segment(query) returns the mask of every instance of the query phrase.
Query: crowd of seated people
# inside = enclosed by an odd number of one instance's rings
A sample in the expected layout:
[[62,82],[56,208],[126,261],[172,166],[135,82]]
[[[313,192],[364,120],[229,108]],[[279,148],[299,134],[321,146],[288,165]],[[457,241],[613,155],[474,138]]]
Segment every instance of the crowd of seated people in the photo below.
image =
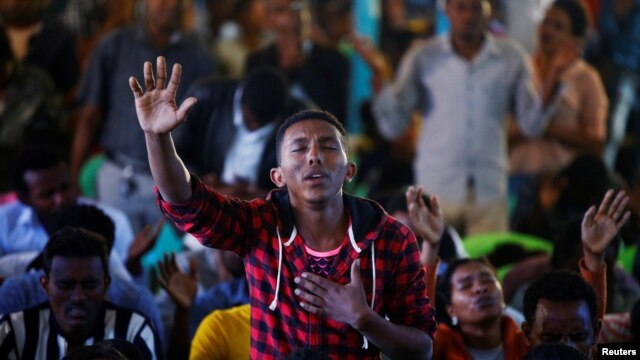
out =
[[[344,184],[345,192],[372,199],[416,234],[427,293],[439,322],[431,354],[434,359],[592,358],[597,344],[638,344],[640,329],[640,165],[640,75],[640,2],[636,0],[574,0],[524,1],[516,7],[511,0],[380,1],[378,11],[364,9],[352,0],[134,0],[84,1],[0,1],[0,358],[115,358],[157,359],[246,358],[250,355],[251,319],[248,265],[232,253],[203,247],[165,219],[158,207],[162,196],[153,178],[144,132],[139,126],[129,78],[146,79],[150,68],[155,81],[175,90],[175,105],[197,98],[186,119],[172,134],[177,153],[193,176],[231,200],[266,199],[275,187],[271,170],[279,163],[276,140],[279,126],[292,115],[304,109],[327,110],[350,132],[348,156],[358,164],[358,172]],[[486,243],[480,259],[466,240],[478,235],[506,239],[527,235],[545,245],[532,250],[515,239],[505,246]],[[365,86],[372,95],[351,113],[354,74],[364,68],[371,81]],[[357,32],[363,18],[377,22],[382,35]],[[582,322],[580,338],[564,332],[561,322]],[[324,358],[322,352],[306,351],[289,357]],[[164,78],[156,57],[167,58]],[[47,315],[49,330],[33,319]],[[140,83],[145,92],[155,87],[149,81]],[[178,70],[180,86],[168,77]]]

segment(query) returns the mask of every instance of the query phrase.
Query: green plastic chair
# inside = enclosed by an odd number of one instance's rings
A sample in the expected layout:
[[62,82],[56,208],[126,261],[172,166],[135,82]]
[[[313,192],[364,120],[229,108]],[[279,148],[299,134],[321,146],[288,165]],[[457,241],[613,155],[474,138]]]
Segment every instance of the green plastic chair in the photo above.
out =
[[628,274],[633,274],[633,266],[637,251],[637,245],[632,245],[628,246],[622,247],[617,260],[618,265],[622,267]]
[[[498,246],[506,244],[514,244],[522,246],[528,252],[533,252],[542,251],[547,253],[551,253],[553,246],[551,242],[545,239],[531,235],[513,232],[505,232],[503,233],[488,233],[468,236],[463,239],[463,246],[471,258],[478,258],[487,256],[493,252]],[[506,274],[515,264],[506,264],[496,270],[498,278],[502,280]]]
[[80,189],[84,197],[96,199],[97,197],[96,181],[98,172],[105,160],[105,155],[102,153],[90,157],[83,165],[80,170],[79,176],[78,180]]

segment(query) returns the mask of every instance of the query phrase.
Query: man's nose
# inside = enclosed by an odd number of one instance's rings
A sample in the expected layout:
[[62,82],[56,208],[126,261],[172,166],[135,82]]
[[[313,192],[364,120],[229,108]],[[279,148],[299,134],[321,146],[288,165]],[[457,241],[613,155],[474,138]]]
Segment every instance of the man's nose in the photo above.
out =
[[82,300],[86,299],[86,295],[84,290],[81,285],[78,285],[74,287],[74,288],[71,295],[72,299],[77,301],[78,300]]
[[62,191],[57,191],[54,195],[54,199],[55,207],[58,208],[64,205],[67,205],[71,203],[72,196],[71,196],[70,192],[65,190],[60,190]]
[[319,145],[317,144],[311,144],[308,154],[307,153],[308,161],[309,165],[320,164],[322,163],[322,152]]
[[486,293],[488,290],[487,285],[482,282],[478,281],[477,280],[474,284],[474,292],[478,294]]

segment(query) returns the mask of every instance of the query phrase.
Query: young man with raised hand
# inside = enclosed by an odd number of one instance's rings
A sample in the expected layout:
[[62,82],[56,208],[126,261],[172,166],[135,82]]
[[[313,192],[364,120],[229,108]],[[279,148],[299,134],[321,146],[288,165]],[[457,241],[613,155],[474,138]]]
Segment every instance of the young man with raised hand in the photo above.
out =
[[287,119],[278,131],[276,143],[278,166],[270,171],[271,178],[278,187],[264,200],[244,201],[221,195],[190,174],[175,151],[170,132],[185,121],[189,109],[198,100],[189,97],[180,106],[174,101],[182,67],[176,63],[167,86],[165,58],[158,57],[156,80],[150,62],[144,64],[144,91],[134,77],[130,78],[130,85],[135,97],[137,115],[145,136],[151,170],[158,188],[158,201],[162,210],[179,228],[190,232],[205,245],[233,251],[244,258],[251,295],[251,358],[281,358],[299,349],[308,348],[335,357],[350,359],[377,358],[381,351],[393,358],[430,358],[435,325],[433,314],[426,293],[416,240],[410,230],[389,216],[374,202],[344,194],[341,187],[355,175],[356,165],[347,160],[346,131],[330,113],[318,111],[301,112]]

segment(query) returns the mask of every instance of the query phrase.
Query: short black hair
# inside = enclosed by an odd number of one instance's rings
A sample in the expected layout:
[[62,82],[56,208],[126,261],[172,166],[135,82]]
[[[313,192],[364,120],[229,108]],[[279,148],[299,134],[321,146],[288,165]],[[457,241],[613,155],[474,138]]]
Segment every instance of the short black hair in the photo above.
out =
[[241,106],[249,111],[262,126],[276,119],[276,117],[284,111],[288,94],[288,84],[282,72],[275,67],[261,66],[249,72],[241,83],[242,91]]
[[587,360],[588,356],[575,348],[560,342],[556,342],[554,343],[545,343],[534,347],[527,352],[523,358],[523,360]]
[[143,360],[144,357],[139,349],[132,343],[123,339],[105,339],[93,345],[81,347],[71,351],[63,360],[96,360],[100,359],[119,360]]
[[449,264],[443,274],[437,279],[437,289],[436,294],[437,298],[436,303],[436,312],[438,316],[438,320],[452,326],[451,319],[446,310],[447,306],[451,305],[452,291],[451,281],[454,274],[459,267],[471,263],[479,263],[486,266],[493,272],[495,273],[495,269],[493,267],[486,259],[482,258],[475,259],[469,258],[455,260]]
[[43,267],[45,274],[49,275],[54,257],[83,258],[99,257],[102,264],[105,277],[109,275],[107,255],[107,248],[105,239],[99,234],[80,228],[67,227],[57,231],[51,236],[44,249],[43,254]]
[[27,143],[21,150],[13,162],[12,181],[15,191],[20,194],[28,195],[29,191],[29,187],[25,181],[24,176],[28,171],[39,171],[51,169],[61,164],[65,164],[65,160],[62,155],[60,148],[51,143],[44,144]]
[[545,299],[554,302],[572,302],[585,301],[589,309],[592,325],[596,323],[598,316],[598,305],[595,291],[592,286],[583,279],[577,272],[566,270],[554,270],[541,275],[539,278],[532,282],[525,292],[523,302],[523,313],[525,320],[533,326],[535,318],[536,309],[540,299]]
[[63,206],[55,210],[51,220],[47,222],[47,232],[53,234],[58,230],[67,227],[77,227],[94,232],[102,236],[106,242],[107,250],[111,252],[115,239],[115,225],[112,219],[96,206],[88,204],[73,204]]
[[288,128],[296,123],[307,120],[319,120],[327,122],[335,127],[338,131],[340,135],[340,139],[346,152],[347,148],[347,133],[344,127],[333,114],[327,111],[315,110],[303,110],[292,115],[285,120],[280,126],[276,135],[276,155],[278,164],[280,164],[281,158],[281,146],[285,133]]
[[571,34],[579,38],[584,38],[587,32],[587,28],[589,24],[589,19],[587,10],[583,2],[578,0],[556,0],[552,3],[551,7],[559,9],[565,12],[569,16],[571,23]]
[[113,347],[97,345],[89,345],[76,348],[70,351],[62,360],[105,360],[103,359],[112,360],[126,360],[130,359]]

